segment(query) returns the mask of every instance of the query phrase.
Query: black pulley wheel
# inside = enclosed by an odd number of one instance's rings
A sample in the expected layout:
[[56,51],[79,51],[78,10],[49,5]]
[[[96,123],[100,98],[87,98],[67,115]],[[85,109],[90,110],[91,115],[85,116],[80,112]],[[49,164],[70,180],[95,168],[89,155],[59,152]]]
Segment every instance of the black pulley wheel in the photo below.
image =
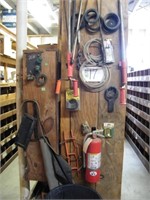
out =
[[120,19],[118,15],[114,13],[110,13],[106,15],[103,19],[103,25],[102,27],[104,32],[108,34],[115,33],[113,32],[117,31],[120,25]]
[[110,113],[114,111],[114,103],[115,101],[118,97],[118,90],[114,87],[113,86],[109,87],[109,88],[105,90],[104,96],[105,98],[108,103],[108,112]]

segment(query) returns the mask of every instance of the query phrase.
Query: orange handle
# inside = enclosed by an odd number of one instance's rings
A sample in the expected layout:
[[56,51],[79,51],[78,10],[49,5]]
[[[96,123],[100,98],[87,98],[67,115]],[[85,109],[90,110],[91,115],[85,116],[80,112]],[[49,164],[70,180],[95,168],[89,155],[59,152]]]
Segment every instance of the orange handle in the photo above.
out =
[[61,80],[57,80],[56,91],[55,92],[56,94],[60,94],[61,84]]

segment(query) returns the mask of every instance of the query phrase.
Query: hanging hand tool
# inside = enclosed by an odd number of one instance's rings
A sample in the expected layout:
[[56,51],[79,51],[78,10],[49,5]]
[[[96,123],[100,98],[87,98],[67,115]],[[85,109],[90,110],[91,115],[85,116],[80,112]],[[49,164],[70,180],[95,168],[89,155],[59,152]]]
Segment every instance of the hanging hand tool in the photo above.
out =
[[[78,92],[78,80],[74,79],[75,78],[70,78],[70,81],[73,82],[73,91],[74,97],[77,97],[79,95]],[[68,81],[68,79],[60,79],[58,80],[57,80],[55,92],[55,94],[58,94],[56,95],[60,94],[61,86],[61,80]]]
[[78,17],[77,26],[76,30],[74,43],[73,48],[72,52],[73,50],[72,56],[73,54],[73,59],[74,61],[76,48],[78,36],[80,27],[81,16],[82,8],[83,0],[81,0],[80,3],[80,5]]
[[74,97],[78,97],[79,96],[78,91],[78,80],[73,80],[73,85]]
[[72,0],[68,0],[68,50],[67,59],[68,73],[68,79],[72,78],[73,76],[73,62],[71,48],[72,50],[71,45],[71,8]]
[[120,96],[120,103],[122,104],[126,104],[126,100],[125,93],[126,93],[125,89],[125,85],[127,82],[127,69],[126,54],[125,43],[124,26],[123,16],[122,5],[121,0],[118,0],[118,4],[120,17],[121,22],[120,29],[120,37],[121,53],[121,61],[120,59],[119,65],[121,72],[121,79]]
[[121,0],[118,0],[119,10],[121,23],[120,28],[120,35],[121,51],[121,59],[120,63],[121,69],[121,86],[122,86],[127,83],[127,70],[126,55],[125,42],[124,27],[123,15],[122,6]]
[[106,100],[108,103],[108,111],[109,113],[113,112],[114,108],[114,103],[118,96],[118,90],[114,87],[110,86],[112,87],[109,87],[109,88],[105,90],[104,96]]
[[73,47],[73,44],[75,39],[75,35],[76,21],[76,0],[72,0],[72,7],[71,14],[72,12],[71,21],[71,37],[72,35],[71,40],[71,47]]

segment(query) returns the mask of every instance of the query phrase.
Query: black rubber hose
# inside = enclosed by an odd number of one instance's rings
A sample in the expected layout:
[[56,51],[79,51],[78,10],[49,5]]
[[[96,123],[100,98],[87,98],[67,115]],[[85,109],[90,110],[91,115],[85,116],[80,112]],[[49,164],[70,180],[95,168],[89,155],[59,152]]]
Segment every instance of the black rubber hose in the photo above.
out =
[[84,16],[84,20],[85,28],[89,33],[94,33],[99,31],[100,23],[99,25],[100,19],[99,21],[100,17],[100,16],[98,12],[94,9],[89,9],[85,12]]

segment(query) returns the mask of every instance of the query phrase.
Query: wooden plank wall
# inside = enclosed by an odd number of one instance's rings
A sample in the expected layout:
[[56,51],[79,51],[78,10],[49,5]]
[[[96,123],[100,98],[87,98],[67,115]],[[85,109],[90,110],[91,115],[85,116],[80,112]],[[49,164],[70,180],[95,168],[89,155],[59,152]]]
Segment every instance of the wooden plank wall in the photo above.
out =
[[[37,50],[28,50],[24,51],[23,60],[23,100],[35,100],[38,102],[40,111],[40,117],[46,131],[46,135],[51,143],[51,144],[55,150],[58,150],[57,145],[58,147],[57,138],[57,104],[55,96],[55,87],[56,79],[57,73],[56,75],[57,61],[57,51],[55,50],[48,50],[41,49]],[[44,167],[40,148],[39,142],[33,138],[32,139],[27,148],[26,154],[27,160],[27,171],[26,178],[30,180],[45,181],[46,181],[46,179]],[[27,81],[27,69],[28,61],[26,60],[34,58],[37,54],[41,54],[42,59],[41,70],[42,68],[41,73],[46,75],[47,76],[47,80],[45,85],[40,87],[36,86],[35,81]],[[32,115],[32,111],[28,111],[31,112]]]
[[[63,132],[65,132],[65,135],[69,137],[69,134],[72,129],[74,135],[80,144],[82,145],[83,137],[81,133],[81,124],[87,121],[91,127],[101,128],[104,122],[111,122],[115,124],[115,130],[114,137],[110,139],[102,139],[102,155],[101,172],[105,177],[101,180],[95,185],[91,185],[91,187],[95,188],[101,195],[104,199],[120,199],[121,193],[122,168],[123,160],[124,129],[125,121],[125,112],[126,106],[119,103],[119,96],[117,100],[116,100],[113,113],[107,113],[107,103],[104,97],[104,91],[97,93],[93,93],[86,91],[79,80],[80,96],[80,111],[70,112],[65,108],[65,92],[68,87],[69,89],[69,82],[65,81],[62,81],[61,96],[61,143],[63,140]],[[118,64],[120,55],[119,32],[118,31],[110,35],[103,34],[104,39],[107,38],[111,38],[113,43],[115,59],[115,63],[111,64],[109,68],[111,76],[110,80],[106,87],[115,86],[119,92],[120,84],[120,72],[118,69]],[[61,46],[61,75],[62,79],[67,77],[66,59],[67,55],[67,39],[66,18],[66,14],[65,5],[67,1],[61,1],[61,22],[60,20],[61,30],[60,40]],[[111,12],[118,13],[118,0],[102,0],[102,6],[100,15],[103,17],[107,14]],[[93,35],[89,35],[83,28],[80,35],[81,39],[80,45],[82,46],[91,38],[99,38],[99,33]],[[127,1],[123,0],[123,11],[125,27],[126,35],[127,37]],[[80,183],[87,184],[84,180],[84,171],[81,170],[80,176],[74,176],[75,182]],[[86,9],[92,8],[96,8],[96,0],[88,0],[87,7]],[[74,75],[75,78],[79,79],[78,72],[75,66]],[[61,145],[61,152],[65,157],[64,147],[65,146]],[[77,9],[79,12],[79,1],[75,1],[77,2]],[[83,3],[83,10],[87,1],[85,0]]]

